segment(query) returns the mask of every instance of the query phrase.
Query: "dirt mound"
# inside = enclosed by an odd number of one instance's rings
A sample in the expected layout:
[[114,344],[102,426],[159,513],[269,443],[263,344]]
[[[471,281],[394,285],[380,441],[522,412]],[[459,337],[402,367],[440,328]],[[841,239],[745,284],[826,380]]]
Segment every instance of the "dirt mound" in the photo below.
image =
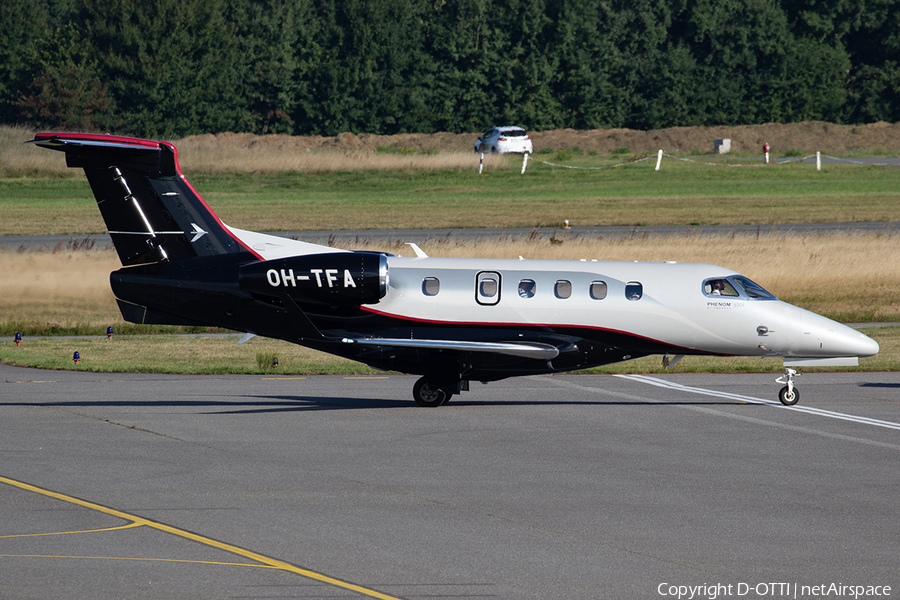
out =
[[774,153],[796,150],[806,153],[818,151],[837,153],[847,153],[860,150],[900,151],[900,124],[877,123],[859,126],[847,126],[818,122],[806,122],[794,124],[771,124],[730,127],[678,127],[652,131],[641,131],[624,129],[577,132],[568,130],[534,133],[534,146],[560,148],[576,146],[584,151],[610,152],[619,148],[626,148],[635,153],[649,153],[661,149],[671,152],[712,152],[715,139],[730,138],[733,153],[752,153],[761,152],[763,144],[768,143]]
[[[531,134],[536,152],[545,149],[559,150],[577,148],[584,152],[594,151],[606,154],[623,148],[634,154],[651,153],[661,149],[669,152],[689,152],[712,153],[715,138],[731,138],[732,153],[757,153],[767,142],[775,155],[791,150],[809,153],[817,151],[846,154],[856,151],[900,151],[900,125],[882,122],[863,125],[837,125],[821,122],[805,122],[795,124],[770,124],[727,127],[677,127],[648,131],[621,129],[575,130],[569,129],[535,132]],[[457,134],[441,132],[432,134],[408,134],[386,135],[342,133],[334,137],[238,134],[233,133],[211,134],[186,138],[196,145],[214,144],[243,148],[261,148],[291,152],[316,151],[374,151],[380,148],[421,151],[462,152],[471,151],[479,133]]]

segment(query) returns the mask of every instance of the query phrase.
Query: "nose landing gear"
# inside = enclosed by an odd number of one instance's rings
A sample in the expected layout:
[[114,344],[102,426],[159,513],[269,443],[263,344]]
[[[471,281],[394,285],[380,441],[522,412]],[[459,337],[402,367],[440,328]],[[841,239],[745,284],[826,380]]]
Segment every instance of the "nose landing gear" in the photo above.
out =
[[782,404],[788,406],[794,406],[799,400],[799,391],[796,387],[793,381],[793,376],[800,374],[794,369],[785,366],[783,375],[775,380],[778,383],[785,383],[786,385],[779,391],[779,399]]

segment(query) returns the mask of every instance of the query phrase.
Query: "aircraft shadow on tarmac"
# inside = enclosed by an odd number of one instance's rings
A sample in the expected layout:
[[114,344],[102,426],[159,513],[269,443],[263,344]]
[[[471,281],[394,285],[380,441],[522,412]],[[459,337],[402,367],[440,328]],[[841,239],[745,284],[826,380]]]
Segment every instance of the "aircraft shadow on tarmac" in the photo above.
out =
[[[318,410],[343,410],[366,409],[409,408],[422,409],[410,401],[405,400],[335,397],[285,396],[260,397],[255,398],[265,398],[269,401],[248,402],[249,407],[237,410],[219,411],[214,414],[239,414],[273,412],[284,412]],[[559,400],[459,400],[455,399],[440,409],[444,410],[453,406],[461,407],[573,405],[601,406],[656,405],[739,405],[758,406],[755,404],[729,400],[711,401],[633,401],[611,400],[601,401]],[[270,404],[271,408],[251,408]],[[271,402],[277,399],[283,402]]]
[[[423,410],[410,400],[402,400],[379,398],[298,396],[246,396],[244,401],[220,400],[178,400],[172,399],[150,400],[82,400],[42,402],[0,402],[0,406],[81,407],[145,407],[220,408],[206,413],[221,415],[309,411],[408,408]],[[446,410],[448,406],[467,407],[537,406],[556,405],[618,406],[685,405],[736,405],[759,406],[755,404],[732,400],[665,401],[582,400],[455,400],[441,408]]]
[[858,387],[879,388],[896,389],[900,389],[900,383],[861,383]]

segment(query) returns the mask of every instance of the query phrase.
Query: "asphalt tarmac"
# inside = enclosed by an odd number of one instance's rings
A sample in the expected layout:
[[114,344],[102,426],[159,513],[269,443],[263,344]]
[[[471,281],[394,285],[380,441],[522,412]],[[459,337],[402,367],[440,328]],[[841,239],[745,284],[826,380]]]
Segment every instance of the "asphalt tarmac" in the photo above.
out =
[[[900,457],[900,373],[806,374],[798,379],[801,403],[788,409],[774,401],[779,387],[771,375],[555,376],[519,378],[480,386],[437,409],[420,408],[411,401],[412,376],[361,377],[195,376],[39,371],[0,365],[0,595],[4,599],[342,598],[346,597],[555,599],[640,598],[880,598],[900,596],[898,464]],[[846,586],[862,586],[872,594],[852,596]]]

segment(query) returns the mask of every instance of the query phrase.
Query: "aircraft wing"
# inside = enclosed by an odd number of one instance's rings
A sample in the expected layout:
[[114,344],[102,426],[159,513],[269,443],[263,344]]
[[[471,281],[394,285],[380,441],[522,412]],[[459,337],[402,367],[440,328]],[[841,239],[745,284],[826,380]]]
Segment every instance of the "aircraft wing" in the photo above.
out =
[[485,342],[417,339],[367,338],[342,338],[342,343],[379,346],[383,346],[437,350],[445,350],[495,353],[533,359],[550,360],[559,356],[559,349],[553,345],[537,342]]
[[455,340],[443,340],[392,338],[367,338],[329,337],[322,334],[296,302],[286,294],[281,294],[282,301],[302,339],[336,341],[340,343],[405,348],[415,348],[433,350],[443,350],[502,354],[532,359],[551,360],[560,355],[560,350],[557,346],[540,342],[486,342]]

